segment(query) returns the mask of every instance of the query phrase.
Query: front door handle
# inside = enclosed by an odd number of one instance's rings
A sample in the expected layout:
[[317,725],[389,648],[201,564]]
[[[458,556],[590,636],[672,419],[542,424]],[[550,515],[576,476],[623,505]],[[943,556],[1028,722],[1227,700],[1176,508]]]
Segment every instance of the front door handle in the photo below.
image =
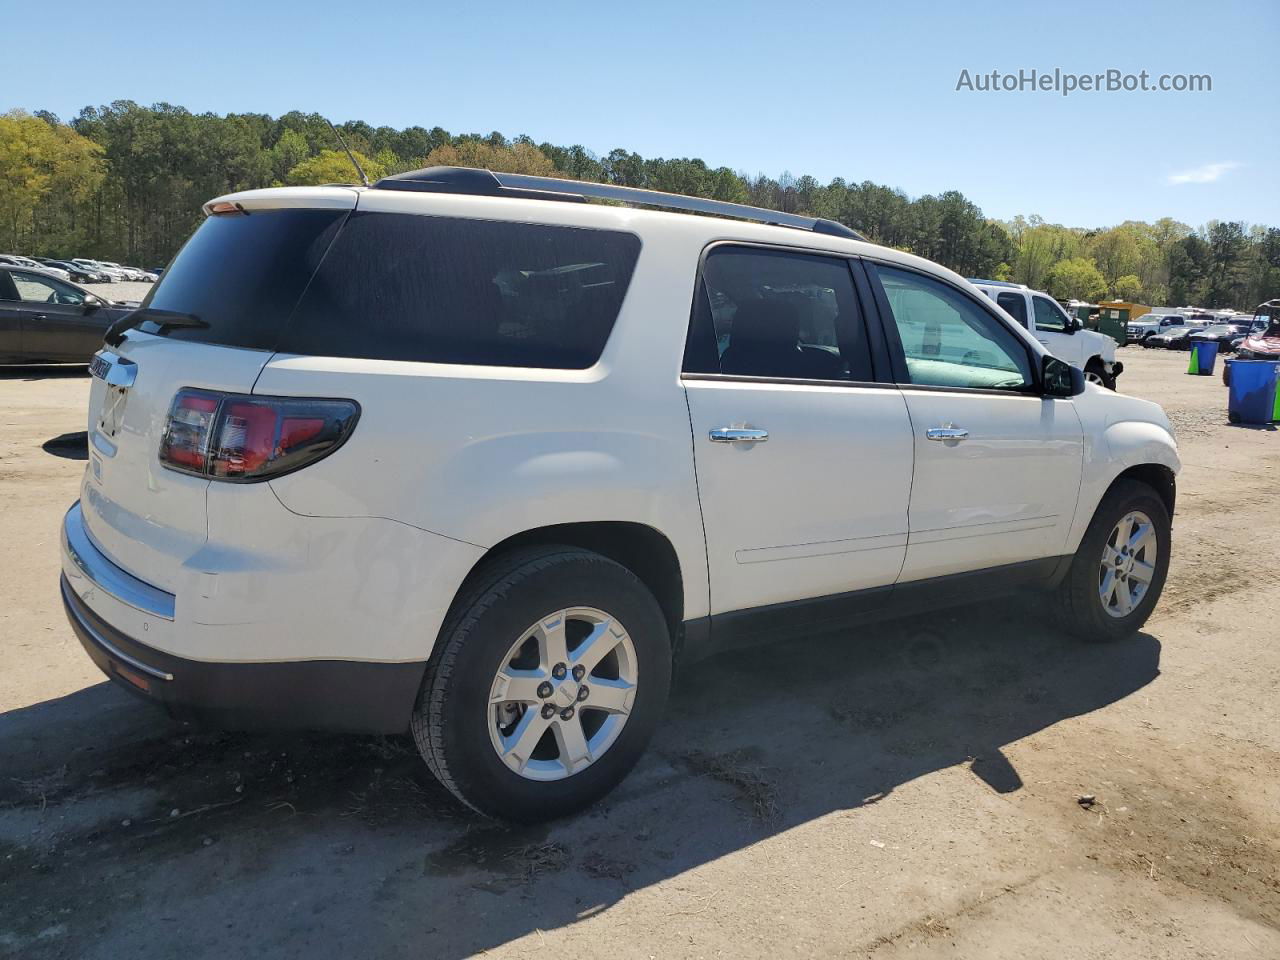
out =
[[950,427],[927,428],[926,434],[927,440],[938,441],[961,441],[968,438],[969,433],[966,429]]
[[712,429],[709,434],[710,440],[714,442],[732,443],[741,442],[763,442],[768,440],[768,431],[761,429],[755,429],[722,427]]

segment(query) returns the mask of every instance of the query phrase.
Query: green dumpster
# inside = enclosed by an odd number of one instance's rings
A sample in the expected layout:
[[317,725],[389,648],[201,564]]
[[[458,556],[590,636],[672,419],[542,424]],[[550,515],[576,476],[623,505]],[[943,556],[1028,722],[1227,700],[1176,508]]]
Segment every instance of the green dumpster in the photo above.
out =
[[1099,312],[1098,331],[1112,337],[1121,347],[1127,343],[1127,334],[1130,311],[1126,308],[1116,308],[1102,307]]

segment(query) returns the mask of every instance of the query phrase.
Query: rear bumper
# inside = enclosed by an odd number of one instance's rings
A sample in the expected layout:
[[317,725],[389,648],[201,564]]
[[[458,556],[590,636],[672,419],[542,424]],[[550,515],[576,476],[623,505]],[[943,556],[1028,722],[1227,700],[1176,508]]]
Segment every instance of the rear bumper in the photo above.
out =
[[213,663],[184,659],[156,650],[127,636],[97,616],[73,591],[65,575],[60,579],[64,610],[85,651],[107,677],[128,690],[163,707],[173,717],[230,729],[310,729],[389,734],[406,732],[425,666],[421,663],[374,663],[336,660],[287,662]]
[[406,731],[425,667],[425,661],[381,662],[335,659],[235,662],[186,658],[141,642],[117,624],[142,624],[138,632],[171,636],[184,627],[175,621],[175,597],[135,577],[104,555],[85,532],[78,503],[66,514],[63,530],[63,573],[60,584],[65,612],[71,625],[91,659],[111,680],[165,708],[172,716],[235,729],[266,728],[320,729],[393,734]]

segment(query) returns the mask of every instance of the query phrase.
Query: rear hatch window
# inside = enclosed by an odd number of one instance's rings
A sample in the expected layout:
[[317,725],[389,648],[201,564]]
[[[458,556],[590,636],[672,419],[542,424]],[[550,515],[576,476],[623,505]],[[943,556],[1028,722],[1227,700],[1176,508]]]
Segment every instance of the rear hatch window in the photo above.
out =
[[[196,315],[208,327],[163,329],[171,338],[306,355],[582,370],[598,361],[617,317],[639,255],[640,241],[634,234],[584,228],[387,213],[290,209],[211,217],[194,233],[143,306]],[[142,331],[162,332],[155,324],[146,323]]]
[[[200,328],[165,328],[164,335],[170,338],[273,351],[301,294],[323,258],[349,211],[329,209],[277,209],[208,217],[185,244],[143,302],[144,307],[193,314],[209,326]],[[146,333],[160,332],[150,321],[139,328]]]

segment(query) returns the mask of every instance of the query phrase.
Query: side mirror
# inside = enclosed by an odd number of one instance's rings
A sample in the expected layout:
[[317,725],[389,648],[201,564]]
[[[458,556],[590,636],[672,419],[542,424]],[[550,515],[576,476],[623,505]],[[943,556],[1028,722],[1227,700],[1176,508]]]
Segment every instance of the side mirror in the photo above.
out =
[[1084,392],[1086,383],[1084,373],[1061,359],[1046,354],[1042,359],[1041,380],[1044,395],[1052,397],[1074,397]]
[[87,295],[82,304],[82,312],[87,315],[96,311],[102,306],[102,301],[93,295]]

